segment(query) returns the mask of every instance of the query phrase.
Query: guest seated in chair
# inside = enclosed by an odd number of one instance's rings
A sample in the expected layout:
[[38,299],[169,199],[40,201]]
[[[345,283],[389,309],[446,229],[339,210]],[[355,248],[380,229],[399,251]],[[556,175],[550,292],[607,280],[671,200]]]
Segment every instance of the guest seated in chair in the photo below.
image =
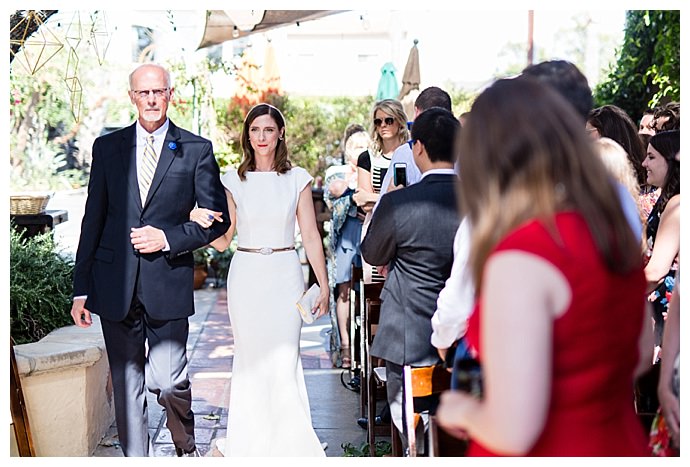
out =
[[370,264],[380,266],[389,265],[388,275],[381,294],[382,304],[380,320],[371,350],[371,355],[386,360],[387,394],[392,420],[402,435],[403,447],[407,445],[402,416],[402,369],[403,365],[426,366],[441,363],[437,350],[431,345],[431,317],[435,309],[438,295],[450,273],[453,260],[453,240],[460,221],[455,190],[457,179],[454,169],[455,144],[460,125],[452,113],[445,109],[434,107],[420,113],[413,126],[411,144],[415,162],[423,174],[419,183],[383,195],[361,245],[362,257]]

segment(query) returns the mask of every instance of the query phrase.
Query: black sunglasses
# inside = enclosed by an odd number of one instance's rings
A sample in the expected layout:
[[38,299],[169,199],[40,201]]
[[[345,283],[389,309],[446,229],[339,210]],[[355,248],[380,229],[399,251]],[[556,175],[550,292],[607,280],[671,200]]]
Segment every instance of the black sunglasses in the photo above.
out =
[[377,127],[381,126],[385,121],[385,124],[389,126],[394,124],[396,120],[392,117],[387,117],[383,119],[379,118],[374,118],[373,122],[376,128]]

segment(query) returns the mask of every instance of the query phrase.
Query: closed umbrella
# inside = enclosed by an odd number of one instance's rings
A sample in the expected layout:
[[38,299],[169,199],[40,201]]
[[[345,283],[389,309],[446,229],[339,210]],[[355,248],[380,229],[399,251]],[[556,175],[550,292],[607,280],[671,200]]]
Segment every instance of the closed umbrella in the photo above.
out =
[[398,97],[399,89],[398,83],[395,74],[395,66],[390,62],[386,62],[381,69],[381,76],[378,85],[376,96],[376,100],[379,101],[385,99],[395,99]]
[[278,94],[282,94],[281,80],[276,57],[274,48],[269,40],[269,42],[265,50],[265,56],[263,68],[263,76],[264,86],[267,92]]
[[397,99],[401,99],[413,89],[419,90],[420,81],[419,53],[417,48],[418,40],[414,39],[414,44],[410,51],[403,75],[402,80],[402,88]]
[[414,116],[414,103],[420,92],[419,89],[421,80],[420,79],[419,53],[417,47],[418,41],[415,38],[413,46],[410,51],[403,75],[402,80],[402,88],[397,98],[402,102],[405,111],[408,116]]
[[260,100],[261,88],[261,76],[252,46],[248,46],[244,51],[241,57],[241,62],[238,67],[236,74],[236,81],[235,98],[249,106],[253,105]]

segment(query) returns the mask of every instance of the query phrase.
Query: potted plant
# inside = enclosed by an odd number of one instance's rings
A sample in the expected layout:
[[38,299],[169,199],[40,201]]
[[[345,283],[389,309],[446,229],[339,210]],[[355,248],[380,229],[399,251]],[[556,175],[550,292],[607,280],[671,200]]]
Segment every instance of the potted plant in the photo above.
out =
[[211,258],[210,247],[201,247],[193,251],[194,263],[194,290],[202,288],[208,275],[208,269]]

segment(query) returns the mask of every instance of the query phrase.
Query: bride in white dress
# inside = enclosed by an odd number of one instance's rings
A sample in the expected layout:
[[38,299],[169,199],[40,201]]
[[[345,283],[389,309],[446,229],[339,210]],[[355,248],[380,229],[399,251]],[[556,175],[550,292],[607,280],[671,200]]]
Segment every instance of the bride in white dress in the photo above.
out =
[[[294,245],[295,221],[299,224],[303,244],[321,289],[317,304],[319,317],[327,313],[329,296],[326,267],[321,238],[317,228],[311,190],[312,177],[302,168],[291,166],[285,141],[285,120],[278,109],[267,104],[258,104],[249,111],[244,123],[241,142],[244,158],[238,169],[231,169],[221,177],[227,195],[231,225],[226,234],[210,244],[221,251],[227,248],[237,228],[238,248],[232,259],[228,275],[228,308],[234,336],[234,352],[225,456],[326,456],[311,423],[310,409],[299,351],[300,332],[302,321],[295,305],[305,290],[304,276]],[[200,208],[192,211],[189,218],[206,227],[220,218],[220,213]]]

